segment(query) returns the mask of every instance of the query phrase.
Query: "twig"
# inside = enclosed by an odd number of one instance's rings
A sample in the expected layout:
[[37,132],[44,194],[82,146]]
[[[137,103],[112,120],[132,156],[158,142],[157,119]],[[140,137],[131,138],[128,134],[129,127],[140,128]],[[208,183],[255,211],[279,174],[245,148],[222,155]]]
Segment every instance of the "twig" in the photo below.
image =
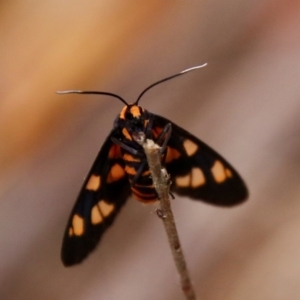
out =
[[157,210],[157,214],[162,220],[168,237],[169,243],[178,272],[180,276],[181,286],[187,300],[196,300],[196,296],[190,279],[186,263],[181,246],[172,211],[169,196],[170,179],[166,169],[162,168],[161,163],[161,155],[159,152],[160,147],[151,140],[145,140],[145,135],[140,134],[137,141],[143,145],[152,177],[153,182],[160,199],[160,209]]

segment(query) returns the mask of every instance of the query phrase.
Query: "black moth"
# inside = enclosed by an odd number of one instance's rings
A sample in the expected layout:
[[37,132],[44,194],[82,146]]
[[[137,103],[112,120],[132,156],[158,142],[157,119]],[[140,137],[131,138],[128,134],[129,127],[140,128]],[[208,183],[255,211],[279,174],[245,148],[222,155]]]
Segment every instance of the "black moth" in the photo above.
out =
[[138,102],[145,92],[158,84],[204,66],[207,64],[185,70],[179,73],[156,82],[145,89],[133,104],[128,104],[124,99],[117,95],[105,92],[83,91],[72,90],[57,93],[71,93],[107,95],[117,98],[125,104],[125,106],[115,120],[113,128],[103,145],[84,183],[68,221],[63,240],[61,255],[62,261],[65,266],[69,266],[80,263],[95,248],[103,234],[112,223],[129,196],[133,194],[136,199],[145,203],[157,202],[157,194],[154,188],[144,151],[141,145],[137,143],[133,137],[142,131],[148,139],[152,139],[162,147],[162,162],[171,176],[171,192],[219,206],[232,206],[243,202],[248,196],[247,188],[239,175],[225,159],[208,146],[193,135],[165,118],[151,113],[139,106]]

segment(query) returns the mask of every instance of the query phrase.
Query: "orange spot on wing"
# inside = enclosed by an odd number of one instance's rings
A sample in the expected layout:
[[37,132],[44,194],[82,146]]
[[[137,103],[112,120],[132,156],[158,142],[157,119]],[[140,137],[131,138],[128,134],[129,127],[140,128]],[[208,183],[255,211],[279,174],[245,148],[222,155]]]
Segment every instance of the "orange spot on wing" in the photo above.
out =
[[74,228],[70,227],[68,233],[69,236],[72,236],[73,234],[73,229]]
[[156,127],[152,129],[152,133],[155,138],[157,138],[162,131],[163,129],[160,127]]
[[193,167],[190,173],[184,176],[180,176],[176,177],[175,181],[176,185],[183,188],[187,188],[189,187],[193,188],[197,188],[205,184],[206,180],[203,172],[200,168],[196,167]]
[[117,163],[112,166],[110,171],[107,177],[107,183],[110,183],[118,180],[125,176],[125,172],[123,168],[120,164]]
[[226,180],[226,174],[224,166],[218,159],[214,164],[212,168],[211,169],[212,173],[214,178],[217,183],[221,183]]
[[113,157],[113,159],[117,158],[121,158],[122,156],[121,150],[120,146],[114,144],[114,145],[111,146],[108,156],[112,159]]
[[77,236],[81,236],[84,232],[84,222],[83,218],[76,214],[75,214],[72,219],[72,221],[73,233]]
[[92,174],[89,179],[86,185],[86,189],[88,190],[95,191],[99,189],[101,185],[101,181],[100,176],[96,175],[94,175]]
[[177,186],[182,187],[184,188],[189,187],[191,179],[191,175],[189,174],[185,176],[180,176],[176,177],[175,182]]
[[225,169],[226,175],[229,179],[230,178],[233,176],[231,170],[227,168]]
[[188,139],[184,141],[183,145],[185,149],[188,156],[191,156],[195,154],[198,149],[199,148],[197,144],[192,141]]
[[91,223],[94,225],[96,225],[102,222],[103,221],[103,217],[101,215],[98,205],[94,205],[93,209],[92,207],[91,216]]
[[193,168],[192,171],[192,175],[191,173],[192,178],[191,185],[193,188],[197,188],[205,184],[206,180],[202,170],[199,168]]
[[114,204],[110,203],[107,203],[103,200],[102,200],[98,202],[98,205],[100,209],[102,215],[105,217],[109,216],[114,210],[115,208]]
[[181,155],[181,153],[177,150],[173,148],[169,147],[167,147],[167,151],[165,159],[165,162],[168,163],[173,160],[178,159]]

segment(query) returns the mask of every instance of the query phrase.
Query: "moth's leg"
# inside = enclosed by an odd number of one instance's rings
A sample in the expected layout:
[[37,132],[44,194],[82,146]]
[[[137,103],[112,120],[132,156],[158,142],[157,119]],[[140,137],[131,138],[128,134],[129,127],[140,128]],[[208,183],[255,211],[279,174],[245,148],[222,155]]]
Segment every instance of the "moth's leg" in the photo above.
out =
[[163,153],[165,150],[167,146],[169,140],[171,136],[172,130],[172,124],[170,123],[168,123],[163,129],[161,133],[159,135],[156,141],[157,144],[159,145],[162,140],[163,137],[165,137],[165,138],[161,147],[159,151],[161,153]]
[[119,146],[131,154],[138,157],[144,157],[144,156],[140,151],[133,148],[127,145],[121,141],[115,138],[116,137],[111,137],[112,142]]
[[147,161],[145,159],[141,164],[138,170],[135,175],[131,181],[131,186],[134,186],[140,176],[144,169],[146,165]]
[[146,138],[150,138],[151,136],[151,131],[153,126],[154,116],[153,114],[150,114],[148,123],[144,131]]
[[171,197],[173,201],[175,199],[175,197],[169,190],[169,194]]

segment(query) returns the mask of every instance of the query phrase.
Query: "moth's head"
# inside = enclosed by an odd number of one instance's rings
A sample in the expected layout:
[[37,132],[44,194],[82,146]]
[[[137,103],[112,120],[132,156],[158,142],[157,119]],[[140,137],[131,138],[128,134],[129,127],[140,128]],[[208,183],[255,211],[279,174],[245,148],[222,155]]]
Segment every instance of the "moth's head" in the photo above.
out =
[[118,118],[118,125],[122,127],[126,127],[129,132],[131,133],[144,132],[145,127],[146,127],[148,122],[149,116],[148,112],[144,109],[136,104],[127,104],[121,111]]
[[139,120],[141,119],[143,115],[145,110],[141,107],[135,104],[131,104],[124,106],[119,115],[119,119],[128,121],[135,120]]

